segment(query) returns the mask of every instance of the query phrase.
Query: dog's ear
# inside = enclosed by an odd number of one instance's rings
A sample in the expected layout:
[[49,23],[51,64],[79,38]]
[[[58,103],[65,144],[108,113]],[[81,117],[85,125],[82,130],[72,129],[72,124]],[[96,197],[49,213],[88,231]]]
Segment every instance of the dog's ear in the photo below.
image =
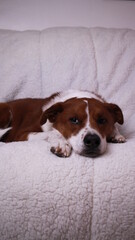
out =
[[40,124],[43,125],[45,122],[46,124],[47,119],[52,123],[54,123],[56,119],[57,115],[63,111],[63,104],[61,103],[57,103],[55,104],[46,110],[43,114],[41,118]]
[[6,103],[0,103],[0,128],[3,129],[9,127],[10,124],[12,120],[12,115],[9,105]]
[[124,123],[124,119],[123,114],[119,106],[115,104],[110,103],[106,103],[107,108],[112,115],[115,123],[117,122],[118,123],[122,125]]

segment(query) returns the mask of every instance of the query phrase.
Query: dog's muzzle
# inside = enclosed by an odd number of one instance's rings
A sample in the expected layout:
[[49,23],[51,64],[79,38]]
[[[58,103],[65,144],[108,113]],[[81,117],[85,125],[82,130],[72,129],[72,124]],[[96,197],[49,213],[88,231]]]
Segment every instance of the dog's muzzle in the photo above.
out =
[[83,140],[84,146],[83,152],[82,150],[81,155],[87,156],[90,157],[98,157],[96,156],[100,155],[100,146],[99,148],[101,141],[100,137],[96,134],[92,134],[88,133],[87,136],[86,134]]

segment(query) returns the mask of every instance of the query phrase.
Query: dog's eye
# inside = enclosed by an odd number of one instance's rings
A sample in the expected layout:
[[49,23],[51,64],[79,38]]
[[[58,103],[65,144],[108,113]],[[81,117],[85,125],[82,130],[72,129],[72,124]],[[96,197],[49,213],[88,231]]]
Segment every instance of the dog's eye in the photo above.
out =
[[75,117],[73,117],[69,119],[71,123],[75,124],[79,124],[79,120]]
[[103,125],[107,123],[107,120],[105,118],[101,117],[100,116],[97,120],[97,123],[101,125]]

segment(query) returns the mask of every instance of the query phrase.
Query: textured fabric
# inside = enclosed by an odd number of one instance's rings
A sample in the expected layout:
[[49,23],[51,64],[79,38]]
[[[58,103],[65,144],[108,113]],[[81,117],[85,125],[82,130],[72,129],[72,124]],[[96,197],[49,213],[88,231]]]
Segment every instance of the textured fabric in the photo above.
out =
[[29,240],[68,239],[72,239],[73,235],[75,239],[89,239],[90,234],[92,201],[93,171],[93,161],[90,159],[81,158],[73,154],[71,158],[67,159],[58,158],[50,153],[44,142],[34,143],[24,142],[26,143],[14,143],[1,145],[0,170],[0,239],[3,240],[14,239]]
[[40,31],[26,31],[22,32],[16,31],[0,30],[0,101],[8,100],[26,97],[44,97],[48,96],[54,92],[69,89],[69,88],[94,91],[101,95],[109,102],[114,102],[120,106],[124,114],[125,120],[125,124],[120,128],[122,133],[126,136],[127,142],[123,144],[109,144],[107,152],[103,156],[93,159],[82,157],[73,153],[70,158],[65,159],[59,158],[50,153],[49,146],[44,141],[36,142],[25,142],[5,144],[0,143],[0,240],[41,240],[56,239],[109,240],[133,240],[135,236],[135,126],[135,42],[135,31],[126,29],[121,30],[117,29],[91,28],[53,28]]

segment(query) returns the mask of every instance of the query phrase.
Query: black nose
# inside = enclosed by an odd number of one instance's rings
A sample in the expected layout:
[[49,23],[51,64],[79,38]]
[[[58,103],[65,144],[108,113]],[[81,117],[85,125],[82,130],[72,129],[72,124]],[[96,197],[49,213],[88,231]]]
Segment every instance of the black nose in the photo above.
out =
[[97,148],[100,144],[101,141],[98,135],[94,134],[87,134],[84,138],[84,140],[83,140],[86,147],[88,147],[92,149]]

